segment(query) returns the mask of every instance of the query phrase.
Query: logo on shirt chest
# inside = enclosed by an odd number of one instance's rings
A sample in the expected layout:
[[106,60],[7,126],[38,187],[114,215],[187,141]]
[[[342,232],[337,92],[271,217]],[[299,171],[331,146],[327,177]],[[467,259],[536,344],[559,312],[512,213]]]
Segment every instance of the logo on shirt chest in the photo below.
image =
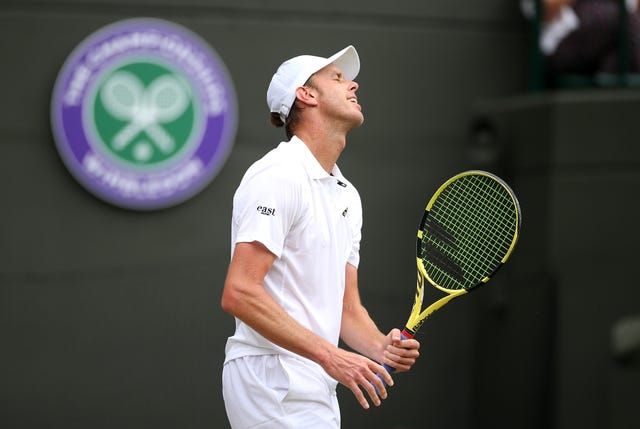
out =
[[263,215],[268,216],[275,216],[276,209],[264,206],[258,206],[257,209],[258,212]]

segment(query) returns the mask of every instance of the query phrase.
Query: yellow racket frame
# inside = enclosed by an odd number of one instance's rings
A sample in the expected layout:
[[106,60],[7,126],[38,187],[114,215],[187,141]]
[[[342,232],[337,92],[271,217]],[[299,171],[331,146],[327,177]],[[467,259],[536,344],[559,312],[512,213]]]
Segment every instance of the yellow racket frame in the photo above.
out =
[[[429,316],[453,299],[468,293],[470,289],[448,289],[437,284],[428,274],[421,258],[416,257],[417,269],[417,282],[415,300],[408,320],[405,328],[404,335],[411,338]],[[507,252],[501,260],[501,265],[505,263],[512,253],[518,240],[521,220],[520,209],[519,203],[513,191],[502,179],[491,173],[479,170],[470,170],[458,174],[452,177],[440,186],[431,198],[426,207],[425,211],[429,212],[437,199],[444,190],[453,182],[465,176],[474,175],[479,175],[488,177],[500,184],[507,192],[516,208],[517,213],[515,231],[514,236]],[[425,292],[424,290],[425,280],[438,289],[447,294],[447,295],[431,304],[422,311],[422,306]],[[490,275],[481,280],[480,284],[487,283],[490,279]],[[422,229],[419,229],[417,238],[421,241],[423,234]]]

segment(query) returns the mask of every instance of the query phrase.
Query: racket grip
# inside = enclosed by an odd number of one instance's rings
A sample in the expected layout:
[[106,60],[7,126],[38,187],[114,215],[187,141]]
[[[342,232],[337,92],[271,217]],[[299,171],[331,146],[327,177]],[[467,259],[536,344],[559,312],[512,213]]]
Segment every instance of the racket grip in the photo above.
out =
[[[414,334],[409,331],[406,328],[402,331],[401,335],[401,339],[404,340],[413,338]],[[383,363],[382,365],[385,369],[390,375],[394,373],[395,372],[395,368]],[[386,387],[387,385],[383,377],[379,374],[377,374],[380,379]]]

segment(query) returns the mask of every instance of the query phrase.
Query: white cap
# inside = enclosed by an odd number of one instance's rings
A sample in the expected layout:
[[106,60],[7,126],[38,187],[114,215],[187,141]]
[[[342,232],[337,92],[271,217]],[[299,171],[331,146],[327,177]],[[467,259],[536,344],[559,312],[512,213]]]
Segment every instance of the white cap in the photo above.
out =
[[267,103],[272,113],[279,113],[281,120],[285,121],[296,98],[296,91],[298,87],[303,86],[308,79],[315,73],[330,64],[335,64],[342,72],[345,79],[354,80],[360,70],[360,62],[356,49],[351,45],[328,58],[306,55],[297,56],[282,63],[272,78],[267,91]]

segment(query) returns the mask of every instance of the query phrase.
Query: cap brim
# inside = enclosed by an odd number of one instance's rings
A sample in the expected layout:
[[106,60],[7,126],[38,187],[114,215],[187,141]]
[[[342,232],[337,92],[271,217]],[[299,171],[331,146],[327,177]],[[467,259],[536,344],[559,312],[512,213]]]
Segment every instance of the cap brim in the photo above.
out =
[[342,72],[345,79],[350,80],[355,79],[359,72],[360,66],[359,56],[355,48],[351,45],[328,58],[327,64],[335,64]]

